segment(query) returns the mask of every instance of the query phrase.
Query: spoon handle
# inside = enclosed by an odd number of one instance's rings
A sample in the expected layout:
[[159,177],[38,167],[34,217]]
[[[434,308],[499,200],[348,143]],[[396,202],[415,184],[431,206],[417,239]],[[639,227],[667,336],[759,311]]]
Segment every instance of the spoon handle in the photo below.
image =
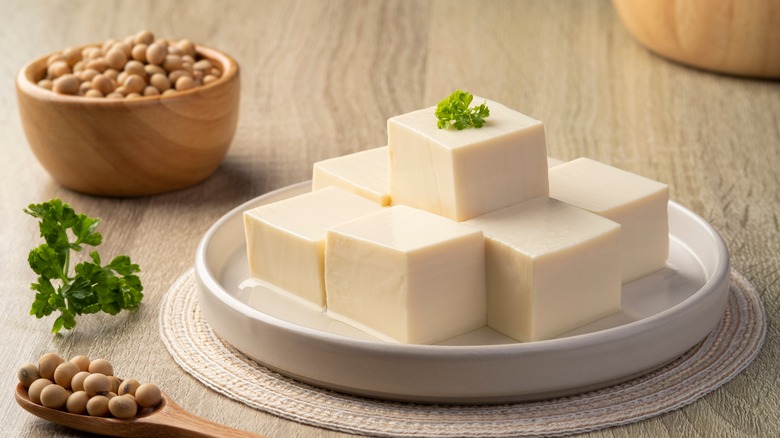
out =
[[265,438],[260,435],[254,434],[209,421],[188,412],[168,399],[166,406],[156,415],[151,416],[147,418],[147,423],[151,426],[148,430],[149,436],[162,437],[191,437],[214,438],[218,437],[253,438]]

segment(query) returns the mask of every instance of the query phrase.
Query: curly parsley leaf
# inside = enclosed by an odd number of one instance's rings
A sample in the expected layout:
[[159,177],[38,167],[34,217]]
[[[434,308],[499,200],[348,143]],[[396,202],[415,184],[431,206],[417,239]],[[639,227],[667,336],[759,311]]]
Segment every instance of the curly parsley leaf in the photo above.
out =
[[77,264],[71,275],[69,265],[71,252],[81,252],[85,245],[96,246],[102,244],[102,235],[96,231],[99,219],[76,213],[70,206],[57,199],[44,203],[31,205],[23,211],[39,220],[40,235],[47,242],[30,251],[27,262],[39,277],[37,282],[30,285],[36,293],[30,312],[38,318],[51,315],[55,311],[60,312],[53,325],[52,332],[57,333],[63,328],[69,330],[76,327],[76,315],[104,312],[115,316],[122,310],[136,311],[143,297],[141,281],[136,274],[140,272],[139,266],[132,263],[128,256],[118,256],[105,266],[101,265],[101,259],[97,251],[91,251],[89,260]]
[[470,127],[481,128],[485,123],[485,118],[489,117],[490,113],[488,108],[485,103],[474,107],[469,108],[474,96],[467,92],[461,90],[457,90],[448,97],[439,102],[435,111],[435,114],[438,120],[437,125],[439,129],[444,129],[453,128],[460,130]]

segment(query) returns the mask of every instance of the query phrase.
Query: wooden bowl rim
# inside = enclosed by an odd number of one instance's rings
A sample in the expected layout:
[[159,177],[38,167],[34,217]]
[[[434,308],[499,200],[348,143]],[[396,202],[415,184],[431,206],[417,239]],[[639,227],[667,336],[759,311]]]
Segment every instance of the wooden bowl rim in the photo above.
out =
[[[40,100],[76,104],[94,104],[106,106],[136,106],[153,105],[164,100],[170,100],[183,99],[209,89],[221,86],[230,82],[239,75],[239,67],[235,59],[226,53],[210,47],[195,44],[196,53],[207,59],[218,62],[223,73],[216,81],[187,90],[181,91],[171,95],[143,96],[133,99],[107,99],[103,97],[91,97],[60,94],[37,85],[33,78],[41,71],[41,67],[51,55],[61,52],[61,50],[55,51],[31,60],[21,68],[17,76],[17,88],[22,92],[34,98]],[[88,47],[99,47],[102,43],[93,43],[75,47],[80,50]]]

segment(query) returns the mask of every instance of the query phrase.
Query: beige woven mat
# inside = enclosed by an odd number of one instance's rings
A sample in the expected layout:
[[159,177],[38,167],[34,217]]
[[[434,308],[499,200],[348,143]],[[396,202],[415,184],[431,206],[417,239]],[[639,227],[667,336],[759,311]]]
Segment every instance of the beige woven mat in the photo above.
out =
[[217,337],[202,318],[196,297],[194,275],[191,269],[176,281],[164,298],[159,319],[162,338],[178,365],[213,390],[252,407],[298,422],[343,432],[382,436],[524,436],[563,435],[585,432],[635,422],[683,407],[721,386],[743,370],[757,355],[765,339],[766,321],[761,300],[752,285],[737,272],[732,271],[729,302],[723,319],[707,338],[675,361],[662,368],[623,384],[576,396],[536,402],[496,405],[441,406],[378,401],[325,390],[287,378],[258,365]]

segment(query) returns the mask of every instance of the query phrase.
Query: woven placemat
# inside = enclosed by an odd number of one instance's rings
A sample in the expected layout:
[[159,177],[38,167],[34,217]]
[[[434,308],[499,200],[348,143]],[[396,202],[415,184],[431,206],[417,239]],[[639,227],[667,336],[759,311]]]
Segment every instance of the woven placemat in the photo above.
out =
[[714,390],[733,378],[753,360],[763,346],[766,330],[766,319],[760,297],[751,284],[736,271],[732,271],[729,299],[723,319],[707,338],[670,364],[626,383],[575,396],[535,402],[494,405],[428,405],[379,401],[326,390],[290,379],[257,364],[216,336],[202,317],[196,297],[194,272],[190,270],[179,278],[164,297],[159,320],[162,339],[175,360],[182,368],[211,389],[254,408],[301,423],[344,432],[380,436],[534,436],[575,434],[635,422],[678,409]]

